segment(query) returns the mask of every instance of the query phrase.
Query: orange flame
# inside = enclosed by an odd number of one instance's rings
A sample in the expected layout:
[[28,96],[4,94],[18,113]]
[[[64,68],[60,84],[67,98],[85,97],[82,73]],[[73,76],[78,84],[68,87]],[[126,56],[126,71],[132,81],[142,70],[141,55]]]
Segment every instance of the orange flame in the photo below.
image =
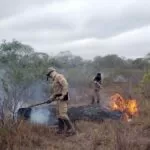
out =
[[122,112],[123,112],[122,118],[124,119],[122,120],[127,120],[127,121],[131,120],[132,117],[137,115],[138,111],[137,102],[135,99],[130,99],[126,100],[119,94],[117,93],[112,96],[110,98],[111,102],[110,100],[110,105],[112,110],[116,110]]
[[127,100],[127,102],[126,106],[127,104],[126,109],[127,113],[133,116],[136,115],[137,115],[138,111],[137,103],[136,100],[133,99],[129,100],[131,99]]

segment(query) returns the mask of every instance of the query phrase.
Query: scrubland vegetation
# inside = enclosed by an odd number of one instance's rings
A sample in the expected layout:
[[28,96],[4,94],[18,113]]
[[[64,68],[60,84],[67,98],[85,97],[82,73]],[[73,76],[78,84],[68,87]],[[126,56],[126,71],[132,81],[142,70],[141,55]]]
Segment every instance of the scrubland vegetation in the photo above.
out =
[[[150,81],[149,64],[150,56],[149,54],[143,58],[129,59],[122,58],[116,55],[98,56],[91,60],[84,60],[79,56],[75,56],[68,51],[59,53],[57,56],[50,56],[44,53],[37,53],[31,46],[25,45],[15,40],[11,42],[3,41],[0,47],[0,124],[0,146],[2,150],[60,150],[81,150],[85,149],[88,150],[150,150],[150,92],[149,94],[150,87]],[[15,122],[15,115],[18,108],[22,106],[23,103],[34,103],[38,101],[44,101],[49,95],[50,87],[46,80],[46,72],[48,66],[53,66],[66,76],[70,85],[71,105],[85,105],[90,103],[91,97],[91,81],[93,77],[97,72],[101,72],[103,77],[102,104],[107,107],[109,100],[109,96],[117,92],[127,98],[130,96],[136,99],[139,107],[139,111],[138,116],[134,118],[131,122],[125,122],[120,120],[116,121],[112,120],[106,120],[100,123],[80,120],[82,121],[77,122],[77,135],[70,137],[59,136],[54,133],[56,129],[45,125],[36,125],[25,121],[23,122]]]

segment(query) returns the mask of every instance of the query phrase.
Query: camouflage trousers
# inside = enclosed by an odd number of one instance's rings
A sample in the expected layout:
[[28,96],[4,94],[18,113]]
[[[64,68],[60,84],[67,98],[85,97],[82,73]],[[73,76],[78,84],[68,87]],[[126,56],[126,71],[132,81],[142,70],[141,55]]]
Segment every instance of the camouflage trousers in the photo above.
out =
[[95,90],[93,91],[92,100],[92,104],[96,103],[100,103],[101,98],[100,95],[100,90]]
[[59,100],[58,102],[57,100],[57,118],[62,120],[64,124],[67,128],[69,130],[71,130],[71,132],[75,132],[75,129],[68,115],[68,102],[67,101],[63,101]]
[[57,103],[57,110],[56,108],[57,112],[56,110],[57,116],[57,118],[65,119],[69,120],[69,117],[67,113],[68,113],[68,103],[69,102],[65,101],[58,100]]

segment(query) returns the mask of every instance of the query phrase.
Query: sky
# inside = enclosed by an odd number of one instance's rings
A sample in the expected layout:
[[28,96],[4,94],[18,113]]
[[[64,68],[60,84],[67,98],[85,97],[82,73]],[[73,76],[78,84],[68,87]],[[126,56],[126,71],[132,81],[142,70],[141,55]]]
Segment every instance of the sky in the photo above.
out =
[[116,54],[128,58],[133,58],[142,57],[150,52],[150,0],[4,0],[0,0],[0,42],[4,39],[8,41],[15,39],[25,44],[32,46],[35,50],[35,51],[48,53],[50,55],[55,55],[61,51],[71,51],[73,54],[78,55],[86,59],[91,59],[98,55],[103,56],[109,54]]

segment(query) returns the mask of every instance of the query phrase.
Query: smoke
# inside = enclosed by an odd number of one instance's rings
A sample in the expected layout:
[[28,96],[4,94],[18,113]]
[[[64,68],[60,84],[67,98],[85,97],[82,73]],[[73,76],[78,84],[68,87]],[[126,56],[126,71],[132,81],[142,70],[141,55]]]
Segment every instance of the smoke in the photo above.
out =
[[40,108],[36,109],[37,108],[33,109],[32,110],[30,120],[32,123],[43,124],[49,124],[50,120],[50,117],[51,115],[49,110],[45,108],[44,109],[42,108],[38,109]]
[[33,123],[39,124],[52,125],[56,125],[57,123],[57,119],[55,115],[51,110],[51,108],[47,108],[43,107],[45,108],[32,108],[30,119],[30,122]]

